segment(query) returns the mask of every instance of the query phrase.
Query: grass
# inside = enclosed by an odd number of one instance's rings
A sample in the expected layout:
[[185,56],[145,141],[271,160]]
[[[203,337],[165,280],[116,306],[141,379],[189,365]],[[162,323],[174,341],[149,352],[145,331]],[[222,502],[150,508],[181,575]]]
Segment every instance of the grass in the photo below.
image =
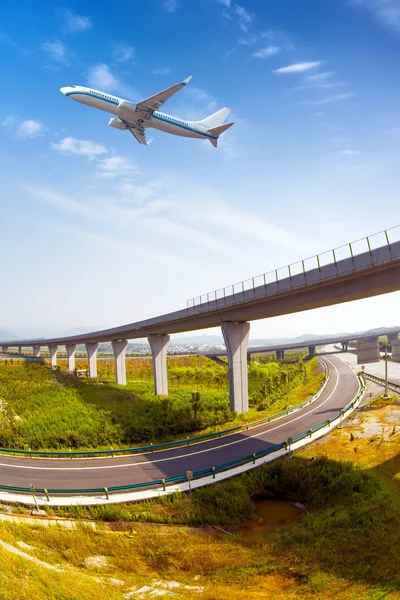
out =
[[[82,381],[59,370],[51,371],[46,365],[27,362],[0,365],[0,447],[28,449],[83,449],[118,448],[152,442],[180,439],[189,433],[196,435],[230,427],[270,415],[302,402],[317,391],[325,374],[318,371],[317,359],[306,364],[280,365],[276,363],[249,366],[249,382],[251,397],[250,413],[238,416],[230,411],[228,392],[216,390],[198,392],[183,384],[184,380],[212,381],[227,377],[227,369],[218,365],[193,367],[173,367],[180,370],[180,381],[183,387],[171,387],[169,397],[155,397],[150,383],[130,379],[126,387],[100,381]],[[145,365],[141,370],[147,373],[149,368]]]

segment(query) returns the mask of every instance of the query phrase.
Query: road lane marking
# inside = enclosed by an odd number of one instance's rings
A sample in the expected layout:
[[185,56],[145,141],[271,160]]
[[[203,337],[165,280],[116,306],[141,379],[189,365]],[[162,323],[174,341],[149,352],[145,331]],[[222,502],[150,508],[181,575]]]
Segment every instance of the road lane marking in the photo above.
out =
[[[331,399],[337,388],[339,381],[339,373],[337,367],[328,359],[326,359],[333,367],[336,372],[337,377],[334,388],[327,398],[320,404],[307,412],[300,415],[286,422],[253,435],[249,436],[217,446],[187,454],[177,455],[171,457],[145,461],[141,462],[127,463],[111,465],[80,467],[53,467],[33,466],[13,465],[0,463],[0,467],[47,471],[80,471],[99,470],[123,468],[140,467],[151,464],[151,465],[168,461],[191,457],[208,452],[218,450],[256,438],[290,424],[309,415],[322,407]],[[357,379],[357,377],[351,368],[350,371]]]

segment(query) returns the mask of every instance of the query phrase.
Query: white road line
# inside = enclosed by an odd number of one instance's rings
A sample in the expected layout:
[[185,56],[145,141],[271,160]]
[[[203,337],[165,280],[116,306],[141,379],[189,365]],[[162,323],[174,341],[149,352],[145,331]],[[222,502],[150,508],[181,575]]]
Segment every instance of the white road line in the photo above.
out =
[[[81,467],[44,467],[16,465],[12,465],[0,463],[0,467],[15,469],[15,468],[32,470],[55,471],[83,471],[105,469],[113,469],[131,467],[141,467],[150,464],[155,464],[189,457],[224,448],[256,438],[294,422],[305,417],[310,414],[319,409],[328,402],[335,392],[339,382],[339,374],[335,365],[328,359],[326,359],[333,367],[336,372],[337,378],[334,388],[328,397],[322,403],[306,412],[292,419],[274,427],[253,435],[215,447],[186,454],[160,459],[141,462],[119,464],[113,465]],[[357,377],[351,369],[354,376]]]

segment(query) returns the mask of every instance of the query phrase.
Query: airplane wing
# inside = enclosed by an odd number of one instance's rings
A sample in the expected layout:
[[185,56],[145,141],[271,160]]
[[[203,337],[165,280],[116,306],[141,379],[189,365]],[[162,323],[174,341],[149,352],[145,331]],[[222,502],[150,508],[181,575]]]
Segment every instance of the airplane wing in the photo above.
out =
[[163,91],[140,102],[136,104],[137,108],[138,109],[143,111],[152,113],[157,110],[165,104],[167,100],[184,87],[191,80],[192,76],[190,76],[182,82],[170,87]]
[[146,133],[145,128],[142,127],[138,125],[136,126],[130,124],[128,127],[129,130],[139,143],[143,144],[144,145],[148,145],[151,143],[152,139],[148,140],[146,138]]

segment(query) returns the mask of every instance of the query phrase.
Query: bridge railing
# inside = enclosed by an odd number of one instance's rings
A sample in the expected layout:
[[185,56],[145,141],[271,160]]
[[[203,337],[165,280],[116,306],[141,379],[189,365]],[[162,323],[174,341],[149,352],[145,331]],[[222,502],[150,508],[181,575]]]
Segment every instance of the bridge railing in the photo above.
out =
[[[376,383],[380,384],[383,388],[385,385],[385,380],[375,376],[369,374],[364,372],[363,374],[364,378]],[[397,384],[393,382],[388,381],[388,388],[392,390],[400,393],[400,384]]]
[[313,284],[400,258],[400,225],[355,241],[277,269],[187,300],[187,308],[195,313],[218,309],[223,307],[285,292],[308,285]]

